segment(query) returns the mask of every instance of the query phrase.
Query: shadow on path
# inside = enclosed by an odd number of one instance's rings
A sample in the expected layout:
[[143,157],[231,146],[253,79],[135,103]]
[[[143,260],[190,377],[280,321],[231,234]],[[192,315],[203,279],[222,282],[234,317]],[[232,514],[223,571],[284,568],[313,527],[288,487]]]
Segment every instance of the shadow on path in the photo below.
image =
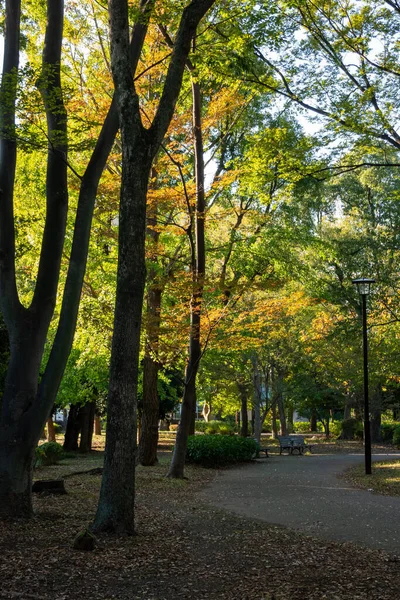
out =
[[[266,522],[286,526],[323,539],[354,542],[368,547],[382,549],[400,554],[400,497],[378,496],[369,491],[354,488],[338,477],[345,469],[363,462],[363,455],[333,455],[275,456],[260,460],[253,464],[219,472],[216,478],[199,496],[202,501],[247,517],[260,519]],[[399,459],[400,454],[374,454],[372,460]]]

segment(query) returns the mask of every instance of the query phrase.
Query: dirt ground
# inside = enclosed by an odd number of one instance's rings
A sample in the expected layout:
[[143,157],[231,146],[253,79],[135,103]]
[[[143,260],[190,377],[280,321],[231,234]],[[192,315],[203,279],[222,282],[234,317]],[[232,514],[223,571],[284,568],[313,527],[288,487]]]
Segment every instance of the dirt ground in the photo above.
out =
[[[128,538],[100,537],[93,552],[79,552],[71,549],[75,535],[89,525],[95,512],[101,475],[83,475],[68,477],[65,481],[68,494],[64,496],[36,496],[35,501],[35,517],[29,522],[0,522],[0,598],[30,600],[133,600],[137,599],[158,600],[181,598],[257,600],[393,600],[398,597],[400,557],[379,551],[358,548],[354,545],[319,541],[283,528],[236,516],[200,503],[197,499],[197,492],[214,477],[214,471],[188,467],[189,481],[174,481],[165,478],[168,458],[163,458],[157,468],[138,468],[136,513],[138,535]],[[43,479],[92,468],[101,464],[101,455],[98,451],[83,459],[71,459],[59,465],[36,472],[36,477]]]

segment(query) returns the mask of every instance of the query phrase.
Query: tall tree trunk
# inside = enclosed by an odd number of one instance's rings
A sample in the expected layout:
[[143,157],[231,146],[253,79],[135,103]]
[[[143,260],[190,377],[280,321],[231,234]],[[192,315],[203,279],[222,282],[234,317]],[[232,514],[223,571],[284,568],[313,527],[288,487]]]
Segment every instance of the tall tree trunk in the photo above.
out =
[[158,362],[149,355],[145,355],[143,362],[143,405],[139,440],[138,462],[144,466],[153,466],[158,462],[157,455],[157,449],[159,434],[159,430],[158,426],[160,415],[158,391],[157,387],[159,366]]
[[352,399],[350,394],[346,394],[345,396],[344,415],[344,420],[347,420],[351,418]]
[[235,425],[238,427],[240,427],[241,423],[240,411],[236,411],[235,414]]
[[272,417],[272,439],[276,439],[278,435],[277,423],[277,419],[276,402],[274,402],[271,407]]
[[323,422],[325,431],[325,435],[326,439],[328,439],[330,435],[330,416],[328,413],[326,421]]
[[101,420],[99,415],[95,413],[94,424],[94,433],[95,435],[100,436],[102,432],[101,424]]
[[382,441],[381,432],[381,421],[382,411],[379,409],[377,409],[373,411],[371,421],[371,441],[374,443],[378,443]]
[[253,437],[259,442],[260,442],[262,430],[262,423],[261,418],[259,398],[257,397],[258,398],[253,397],[253,413],[254,417],[253,426]]
[[165,135],[172,118],[182,82],[184,70],[191,43],[199,21],[213,3],[213,0],[197,0],[188,5],[183,11],[159,104],[151,126],[148,130],[142,126],[139,100],[134,86],[130,63],[128,6],[126,0],[109,0],[111,42],[111,63],[118,104],[122,145],[122,179],[120,200],[119,249],[116,302],[109,385],[107,433],[103,477],[98,507],[93,529],[97,530],[130,534],[134,533],[134,509],[138,362],[140,345],[140,329],[145,278],[145,258],[146,204],[147,188],[152,162]]
[[294,430],[294,421],[293,423],[294,415],[294,408],[292,402],[288,402],[287,415],[287,428],[289,433],[293,432]]
[[132,92],[123,94],[121,89],[121,128],[123,163],[119,227],[119,251],[116,298],[107,411],[107,431],[103,475],[99,502],[93,528],[96,531],[106,531],[124,534],[134,534],[135,467],[137,442],[137,395],[141,316],[145,279],[145,264],[144,245],[147,184],[150,173],[149,157],[145,155],[147,146],[141,134],[139,125],[131,117],[139,114],[136,107],[137,96]]
[[252,418],[253,437],[260,442],[262,426],[261,419],[261,405],[262,383],[262,376],[259,371],[257,357],[254,353],[251,360],[253,369],[253,420]]
[[285,436],[287,435],[287,429],[285,409],[284,403],[283,388],[283,371],[277,367],[273,367],[271,371],[272,381],[273,388],[279,415],[280,425],[280,435]]
[[47,426],[47,441],[50,442],[55,442],[56,440],[55,429],[52,416],[50,416],[47,420],[46,422]]
[[[46,190],[47,196],[47,213],[36,287],[32,307],[24,310],[19,302],[15,282],[13,204],[16,146],[14,135],[15,123],[16,72],[18,68],[19,42],[20,0],[7,0],[2,84],[6,89],[6,103],[0,103],[0,187],[2,194],[0,205],[0,252],[2,259],[0,266],[0,300],[10,339],[13,338],[14,355],[18,350],[18,326],[30,316],[38,329],[17,360],[36,371],[36,384],[28,392],[24,379],[14,381],[15,396],[19,399],[18,406],[5,393],[0,418],[0,438],[6,446],[0,441],[0,509],[3,514],[15,515],[20,504],[14,501],[10,482],[19,489],[26,485],[25,494],[30,495],[30,474],[23,470],[32,468],[24,455],[32,456],[37,442],[37,429],[42,429],[56,396],[72,345],[86,264],[93,210],[99,181],[118,130],[119,123],[116,101],[112,103],[86,170],[81,181],[72,247],[59,322],[55,338],[45,370],[38,389],[39,372],[44,342],[54,308],[65,229],[67,206],[67,177],[66,120],[61,91],[60,74],[63,14],[63,0],[48,0],[43,69],[39,82],[46,110],[49,144]],[[140,0],[141,13],[133,30],[130,56],[132,69],[135,71],[147,29],[149,10],[152,6],[152,0]],[[21,440],[32,447],[11,457],[13,452],[2,432],[4,426],[10,432],[11,440]],[[28,405],[32,407],[27,434],[23,420],[14,420],[12,413],[19,414],[25,402],[24,397],[28,397]],[[19,516],[29,515],[31,511],[24,508],[28,504],[23,500]],[[13,373],[14,356],[10,360],[9,373]],[[3,496],[11,501],[2,501]]]
[[194,396],[194,400],[192,406],[192,413],[190,425],[189,430],[189,435],[194,435],[195,433],[195,426],[197,415],[197,385],[195,385]]
[[312,410],[310,422],[310,428],[312,432],[316,432],[317,430],[317,414],[315,409],[313,408]]
[[280,427],[280,435],[285,436],[287,435],[287,428],[285,411],[283,394],[281,393],[280,393],[277,398],[277,404],[279,413]]
[[61,89],[60,68],[63,22],[63,0],[55,0],[47,4],[47,21],[42,62],[42,71],[38,82],[46,112],[48,141],[46,184],[46,217],[36,285],[30,308],[21,306],[18,295],[15,276],[15,238],[13,212],[15,171],[17,152],[17,145],[15,137],[15,108],[19,59],[20,19],[20,0],[7,0],[6,8],[3,73],[1,86],[0,127],[0,188],[1,192],[0,213],[0,299],[2,311],[9,335],[11,352],[0,415],[0,516],[30,516],[32,511],[30,498],[31,464],[33,453],[53,403],[44,406],[36,401],[40,366],[48,329],[53,313],[56,297],[65,230],[68,201],[67,184],[67,149],[66,142],[67,122]]
[[96,407],[95,402],[88,402],[80,409],[80,431],[81,435],[80,439],[79,450],[82,453],[86,453],[91,451],[92,447],[92,442],[94,426],[95,412]]
[[248,422],[248,389],[246,385],[237,383],[239,389],[241,400],[241,424],[240,435],[243,437],[249,437]]
[[195,245],[192,239],[192,267],[193,289],[190,306],[191,323],[190,330],[189,355],[185,376],[185,387],[182,402],[181,419],[178,428],[173,456],[168,474],[169,477],[178,478],[183,478],[187,440],[190,433],[194,433],[194,422],[196,411],[196,380],[201,358],[201,348],[200,335],[202,302],[205,272],[205,207],[204,176],[204,154],[202,134],[201,109],[201,95],[199,83],[192,78],[193,122],[195,158],[196,202],[195,223],[196,227],[195,234]]
[[[173,455],[168,474],[168,477],[177,478],[184,478],[184,471],[185,457],[188,437],[190,433],[193,411],[193,406],[196,402],[196,378],[198,370],[201,353],[199,340],[192,332],[190,341],[189,360],[186,368],[185,377],[185,384],[182,402],[181,416],[177,432]],[[196,311],[192,310],[191,319],[191,330],[195,332],[200,330],[200,316]]]
[[382,441],[381,434],[381,420],[383,404],[383,393],[382,386],[379,381],[375,387],[373,395],[371,399],[371,403],[372,415],[370,425],[371,441],[374,443],[378,443]]
[[78,441],[80,430],[80,405],[72,404],[69,411],[63,447],[65,451],[69,452],[73,452],[78,450]]
[[[158,359],[158,347],[160,331],[160,321],[162,290],[160,284],[157,280],[156,259],[160,233],[157,229],[157,205],[148,208],[147,227],[147,232],[152,244],[152,254],[154,258],[154,262],[150,264],[148,275],[147,312],[146,327],[145,354],[143,361],[143,404],[140,425],[138,461],[142,466],[154,466],[157,462],[157,451],[159,432],[159,423],[160,413],[158,391],[158,374],[160,365]],[[156,178],[156,171],[153,166],[152,179]]]

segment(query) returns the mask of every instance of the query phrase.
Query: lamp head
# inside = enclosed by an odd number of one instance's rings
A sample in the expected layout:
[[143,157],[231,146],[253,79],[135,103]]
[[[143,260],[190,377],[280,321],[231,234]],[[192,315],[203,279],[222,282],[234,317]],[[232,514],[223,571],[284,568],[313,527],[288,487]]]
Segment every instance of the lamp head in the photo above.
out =
[[375,283],[375,279],[363,278],[358,278],[360,279],[356,279],[352,280],[352,283],[357,286],[358,292],[361,296],[366,296],[370,294],[370,288],[371,284]]

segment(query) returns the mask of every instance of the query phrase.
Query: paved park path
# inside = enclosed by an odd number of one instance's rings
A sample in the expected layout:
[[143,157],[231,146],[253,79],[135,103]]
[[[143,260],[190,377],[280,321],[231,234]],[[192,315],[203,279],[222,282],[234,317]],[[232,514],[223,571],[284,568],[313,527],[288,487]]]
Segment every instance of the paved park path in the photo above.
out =
[[[271,455],[269,459],[260,459],[256,463],[220,472],[215,479],[201,494],[202,501],[247,517],[254,518],[295,529],[307,534],[325,539],[351,542],[400,554],[400,497],[391,497],[374,494],[373,492],[354,488],[338,476],[348,467],[362,463],[365,457],[354,454],[333,454],[329,455],[286,456]],[[372,460],[399,459],[400,454],[374,454]]]

